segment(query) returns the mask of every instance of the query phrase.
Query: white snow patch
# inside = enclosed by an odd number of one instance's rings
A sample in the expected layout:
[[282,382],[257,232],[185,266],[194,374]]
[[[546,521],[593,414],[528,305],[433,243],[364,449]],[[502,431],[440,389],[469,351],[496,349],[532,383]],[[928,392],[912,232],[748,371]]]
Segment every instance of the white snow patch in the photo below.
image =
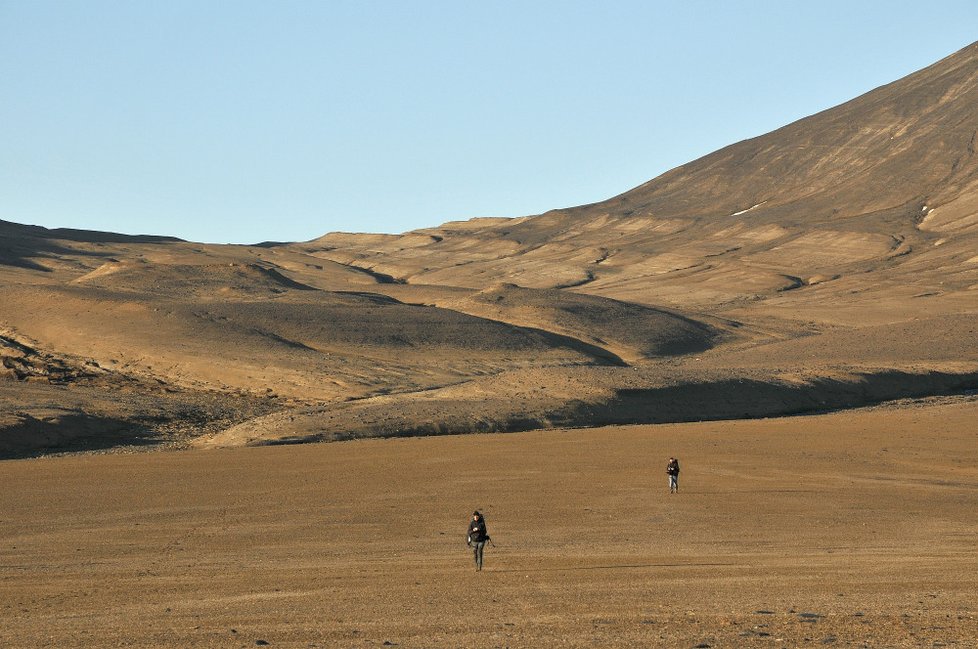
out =
[[919,229],[924,229],[928,224],[932,222],[935,215],[936,208],[928,208],[924,214],[924,218],[920,222],[918,226]]
[[730,216],[738,216],[744,214],[753,210],[767,202],[766,200],[762,202],[754,205],[746,209],[734,213]]

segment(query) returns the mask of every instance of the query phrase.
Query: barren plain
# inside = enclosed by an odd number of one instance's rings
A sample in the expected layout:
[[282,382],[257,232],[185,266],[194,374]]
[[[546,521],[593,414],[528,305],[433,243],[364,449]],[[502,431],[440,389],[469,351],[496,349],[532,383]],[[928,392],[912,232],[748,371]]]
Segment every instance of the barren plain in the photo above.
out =
[[[978,400],[959,398],[897,404],[836,414],[778,419],[342,442],[327,444],[180,452],[73,456],[4,462],[0,502],[0,641],[4,646],[363,647],[974,647],[978,633],[978,432]],[[463,537],[467,519],[474,507],[484,510],[496,546],[487,549],[485,570],[476,573]],[[668,495],[664,467],[670,454],[682,460],[679,495]]]

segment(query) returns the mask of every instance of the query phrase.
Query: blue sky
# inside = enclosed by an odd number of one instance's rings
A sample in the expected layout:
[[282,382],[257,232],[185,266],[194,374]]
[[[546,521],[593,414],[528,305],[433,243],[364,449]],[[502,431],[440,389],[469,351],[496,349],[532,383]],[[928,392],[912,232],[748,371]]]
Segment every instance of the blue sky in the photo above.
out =
[[978,1],[815,2],[482,2],[333,1],[221,2],[170,0],[166,2],[0,0],[0,219],[46,226],[171,235],[196,241],[250,243],[268,240],[308,240],[330,231],[398,232],[476,216],[520,216],[605,199],[728,144],[765,133],[911,73],[978,40]]

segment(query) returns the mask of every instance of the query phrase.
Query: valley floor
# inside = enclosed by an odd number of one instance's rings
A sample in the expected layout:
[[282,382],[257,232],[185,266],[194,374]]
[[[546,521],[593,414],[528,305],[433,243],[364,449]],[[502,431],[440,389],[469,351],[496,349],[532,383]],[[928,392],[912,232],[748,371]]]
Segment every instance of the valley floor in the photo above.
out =
[[[759,420],[343,442],[328,444],[117,455],[81,455],[0,462],[0,646],[23,647],[256,647],[799,647],[974,647],[978,633],[978,404],[974,397],[907,403],[818,416]],[[496,547],[487,549],[485,571],[476,573],[463,539],[468,517],[476,507],[484,511]],[[664,463],[673,454],[682,462],[681,494],[668,494]]]

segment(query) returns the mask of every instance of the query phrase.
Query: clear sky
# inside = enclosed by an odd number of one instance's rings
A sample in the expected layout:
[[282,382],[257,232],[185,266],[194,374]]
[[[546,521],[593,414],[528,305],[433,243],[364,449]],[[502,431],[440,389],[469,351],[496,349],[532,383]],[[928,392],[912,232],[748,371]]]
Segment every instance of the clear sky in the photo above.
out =
[[725,145],[764,133],[898,79],[978,40],[978,3],[974,0],[674,1],[435,2],[399,0],[248,1],[0,0],[0,219],[45,226],[171,235],[196,241],[250,243],[268,240],[308,240],[330,231],[398,232],[476,216],[522,216],[608,198]]

